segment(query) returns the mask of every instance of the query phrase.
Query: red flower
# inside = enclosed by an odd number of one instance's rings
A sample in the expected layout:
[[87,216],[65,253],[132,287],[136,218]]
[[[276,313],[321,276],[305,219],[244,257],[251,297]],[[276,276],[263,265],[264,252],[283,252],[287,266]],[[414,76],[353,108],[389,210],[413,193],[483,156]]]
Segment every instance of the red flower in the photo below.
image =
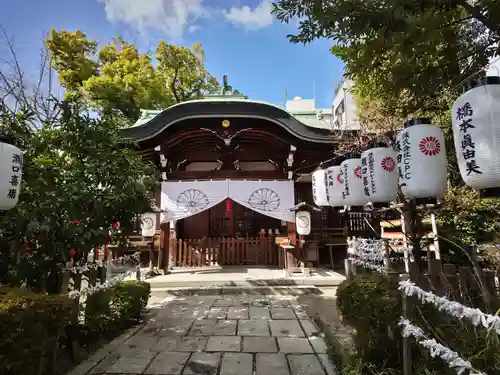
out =
[[29,244],[27,244],[25,250],[26,252],[30,252],[31,250],[31,246],[30,248]]
[[78,225],[82,222],[80,220],[73,220],[69,222],[72,224]]
[[76,253],[78,254],[76,255],[81,255],[81,250],[79,249],[77,249]]
[[113,228],[116,230],[118,230],[120,226],[120,224],[117,220],[117,222],[113,223]]
[[439,140],[435,137],[433,136],[429,136],[424,138],[419,142],[419,148],[421,152],[428,156],[434,156],[440,153],[440,144]]
[[384,158],[383,158],[381,162],[381,167],[386,171],[391,172],[395,169],[396,165],[396,163],[394,159],[392,157],[388,156]]
[[71,258],[72,257],[75,255],[75,250],[73,249],[69,249],[68,254]]

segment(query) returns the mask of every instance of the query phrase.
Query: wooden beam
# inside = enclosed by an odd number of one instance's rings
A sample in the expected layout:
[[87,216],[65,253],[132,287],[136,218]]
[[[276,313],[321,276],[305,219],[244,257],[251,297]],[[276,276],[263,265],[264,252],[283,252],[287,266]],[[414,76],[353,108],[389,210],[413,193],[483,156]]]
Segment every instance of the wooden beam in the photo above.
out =
[[[175,159],[179,161],[186,159],[190,162],[204,162],[220,160],[227,157],[228,153],[221,151],[196,151],[190,152],[183,149],[176,152],[175,150],[171,150],[171,155],[175,155]],[[239,152],[233,152],[232,155],[235,159],[242,161],[268,161],[269,158],[276,161],[286,158],[286,152],[281,153],[273,151],[269,152],[263,152],[263,150],[251,149]]]
[[230,170],[217,170],[213,171],[175,171],[168,175],[168,180],[184,180],[207,179],[224,179],[222,178],[247,179],[286,179],[286,174],[282,171],[252,171]]

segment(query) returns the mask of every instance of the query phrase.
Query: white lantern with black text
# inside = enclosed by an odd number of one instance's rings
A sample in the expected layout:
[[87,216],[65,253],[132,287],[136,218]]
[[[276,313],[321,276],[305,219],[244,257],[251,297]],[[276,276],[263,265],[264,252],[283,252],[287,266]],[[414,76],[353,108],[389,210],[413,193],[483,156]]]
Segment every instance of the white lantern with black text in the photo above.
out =
[[339,166],[331,166],[326,169],[327,185],[327,189],[329,201],[329,205],[332,207],[343,207],[344,203],[343,196],[344,188],[342,184],[341,167]]
[[296,228],[297,234],[302,235],[309,235],[311,231],[311,217],[310,212],[306,211],[298,211],[296,214]]
[[142,236],[148,237],[152,237],[155,235],[156,229],[156,213],[146,213],[141,216],[141,228]]
[[341,177],[343,189],[343,205],[348,206],[364,206],[368,201],[365,195],[361,175],[361,159],[357,158],[353,159],[348,159],[341,163]]
[[398,175],[398,183],[402,193],[408,198],[412,199],[427,198],[439,198],[443,196],[445,192],[447,184],[447,165],[443,132],[437,125],[431,124],[430,120],[423,118],[417,118],[406,122],[403,129],[397,135],[396,140],[396,144]]
[[22,180],[23,158],[23,153],[19,148],[7,143],[0,142],[0,211],[3,211],[11,209],[16,206],[18,202]]
[[312,173],[312,191],[314,203],[318,206],[328,206],[329,204],[328,199],[327,188],[326,173],[324,169],[319,169]]
[[452,108],[452,122],[454,141],[460,173],[467,186],[476,189],[487,189],[500,187],[500,77],[486,77],[479,82],[475,82],[475,86],[464,93],[456,100]]
[[361,156],[361,169],[364,192],[368,200],[373,203],[386,203],[395,199],[398,191],[398,177],[396,165],[396,153],[392,148],[382,147],[376,147],[363,152]]

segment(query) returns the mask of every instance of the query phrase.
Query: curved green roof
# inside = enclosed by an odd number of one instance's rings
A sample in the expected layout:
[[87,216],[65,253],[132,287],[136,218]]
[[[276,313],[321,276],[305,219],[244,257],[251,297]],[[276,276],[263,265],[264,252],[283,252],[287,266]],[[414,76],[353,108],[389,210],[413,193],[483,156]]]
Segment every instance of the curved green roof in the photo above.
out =
[[196,100],[180,103],[170,107],[162,111],[147,121],[142,120],[136,125],[122,130],[121,135],[127,139],[138,142],[149,140],[166,130],[172,125],[181,121],[195,118],[210,117],[216,117],[235,118],[240,117],[259,118],[273,122],[297,138],[307,141],[317,143],[331,143],[335,142],[335,138],[330,130],[309,127],[281,108],[277,106],[264,102],[233,98],[223,99],[219,98],[217,99],[210,99]]

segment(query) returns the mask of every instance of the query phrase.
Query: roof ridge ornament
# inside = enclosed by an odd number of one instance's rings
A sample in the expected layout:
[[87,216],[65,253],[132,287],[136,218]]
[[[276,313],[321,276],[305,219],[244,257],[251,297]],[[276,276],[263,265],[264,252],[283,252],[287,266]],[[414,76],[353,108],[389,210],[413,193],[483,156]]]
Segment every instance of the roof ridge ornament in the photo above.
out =
[[224,74],[223,79],[223,84],[221,87],[214,90],[206,95],[205,98],[223,97],[227,98],[228,97],[234,97],[248,99],[248,97],[243,94],[238,90],[233,88],[232,86],[228,84],[228,76]]

